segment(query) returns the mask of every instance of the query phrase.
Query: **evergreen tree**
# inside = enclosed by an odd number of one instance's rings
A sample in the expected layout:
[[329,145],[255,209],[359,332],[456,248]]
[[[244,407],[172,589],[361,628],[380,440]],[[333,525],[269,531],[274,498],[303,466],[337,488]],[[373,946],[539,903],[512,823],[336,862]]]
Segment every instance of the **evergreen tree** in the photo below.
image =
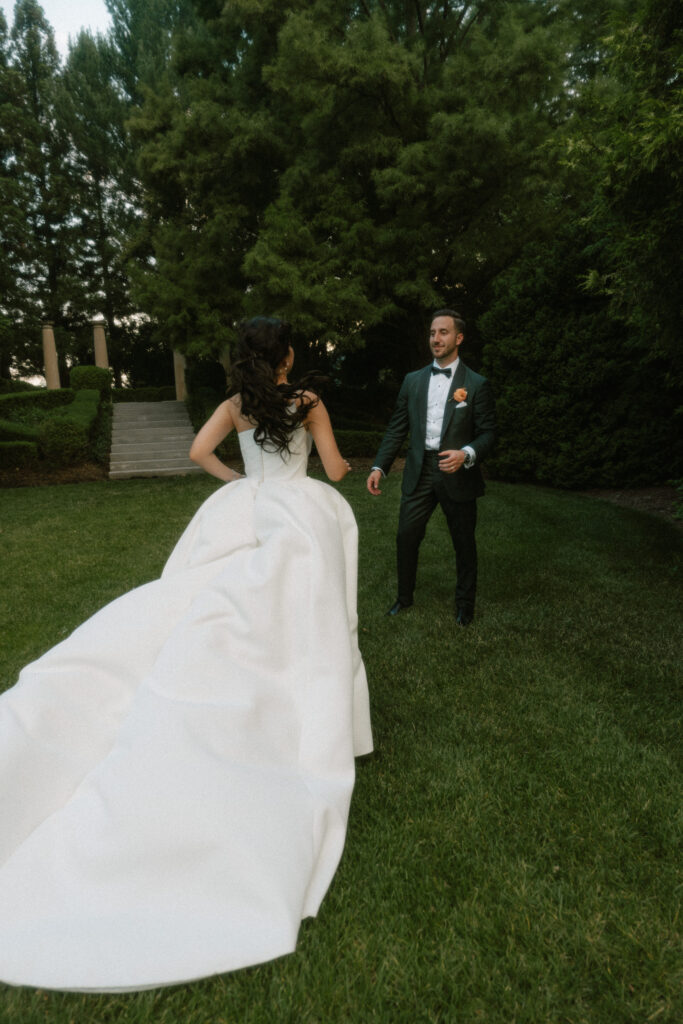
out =
[[170,78],[155,87],[134,126],[142,147],[140,168],[147,190],[150,261],[139,291],[173,333],[175,343],[188,350],[217,351],[241,314],[267,308],[291,319],[298,334],[325,355],[332,344],[348,354],[365,342],[382,356],[374,362],[405,369],[421,357],[425,315],[433,307],[450,301],[475,314],[491,279],[513,257],[535,219],[548,169],[543,147],[558,118],[558,97],[563,91],[565,37],[540,3],[446,2],[437,6],[402,0],[355,3],[237,0],[225,5],[207,0],[196,5],[200,19],[179,36]]
[[178,26],[186,22],[192,15],[192,0],[105,0],[112,22],[109,37],[113,53],[116,57],[116,73],[119,86],[131,106],[141,106],[145,89],[152,89],[164,74],[171,54],[173,35]]
[[242,267],[245,252],[255,243],[263,212],[274,195],[283,156],[282,138],[290,128],[269,108],[267,90],[261,80],[262,69],[275,50],[282,5],[243,0],[228,5],[201,3],[204,18],[187,24],[177,33],[175,52],[166,76],[159,82],[140,112],[132,117],[133,135],[140,150],[139,169],[144,184],[145,232],[141,234],[140,252],[146,257],[135,271],[136,295],[174,345],[189,354],[218,356],[233,337],[235,320],[241,315],[248,282]]
[[560,222],[555,238],[529,244],[520,258],[497,279],[490,308],[481,318],[480,327],[487,343],[483,368],[492,381],[497,396],[498,438],[494,456],[486,462],[489,471],[506,480],[520,480],[567,488],[632,487],[664,482],[683,471],[683,451],[675,415],[677,392],[670,379],[670,362],[661,354],[635,346],[628,329],[612,316],[607,296],[588,294],[580,284],[587,271],[594,240],[584,220]]
[[500,439],[490,468],[507,479],[528,479],[564,487],[633,486],[662,482],[683,474],[683,450],[680,427],[680,316],[681,152],[680,53],[672,4],[623,6],[596,42],[603,63],[593,67],[556,146],[565,155],[556,191],[548,196],[545,222],[554,228],[544,241],[530,240],[521,256],[495,282],[493,302],[480,324],[486,340],[485,367],[498,393]]
[[13,358],[24,358],[28,337],[21,320],[21,295],[16,269],[23,257],[26,243],[25,223],[21,206],[15,152],[18,130],[17,107],[19,92],[19,79],[10,62],[8,26],[0,10],[0,294],[2,298],[0,306],[0,378],[9,378]]
[[373,345],[382,344],[383,361],[401,373],[424,358],[425,319],[434,307],[447,304],[475,316],[490,281],[519,249],[521,239],[530,230],[548,168],[543,146],[554,123],[556,97],[562,86],[561,33],[541,22],[539,4],[449,3],[440,6],[387,1],[349,7],[346,17],[321,2],[291,14],[280,35],[277,59],[266,73],[270,87],[289,98],[292,125],[301,125],[296,135],[297,151],[281,180],[278,199],[265,214],[265,226],[245,263],[254,282],[253,303],[277,306],[313,337],[324,330],[328,339],[349,344],[360,334]]
[[[65,358],[70,339],[68,333],[76,306],[74,302],[73,254],[77,236],[72,203],[76,182],[64,112],[65,98],[53,32],[36,0],[17,0],[11,37],[11,63],[15,74],[14,115],[12,125],[12,155],[15,198],[26,226],[25,242],[21,260],[14,266],[21,306],[14,314],[25,328],[36,331],[41,320],[52,320],[60,339],[59,347],[62,375],[66,374]],[[19,368],[29,371],[39,370],[41,366],[34,363]]]
[[70,49],[64,74],[64,83],[69,101],[67,114],[77,188],[72,200],[73,217],[78,221],[79,247],[75,255],[79,289],[79,309],[88,325],[84,332],[87,338],[86,358],[91,358],[92,332],[88,322],[95,314],[103,314],[108,324],[110,361],[119,384],[128,357],[130,331],[125,328],[134,310],[131,302],[127,268],[128,238],[139,218],[137,186],[125,123],[128,106],[115,82],[115,56],[107,39],[82,32]]
[[618,18],[609,42],[611,53],[608,69],[611,90],[587,95],[583,123],[571,138],[574,155],[590,151],[596,177],[588,215],[596,241],[592,251],[592,267],[587,277],[588,287],[610,297],[610,313],[626,326],[634,347],[647,350],[655,360],[663,356],[671,361],[672,380],[683,384],[682,320],[680,294],[683,223],[683,25],[678,0],[643,0],[634,16]]

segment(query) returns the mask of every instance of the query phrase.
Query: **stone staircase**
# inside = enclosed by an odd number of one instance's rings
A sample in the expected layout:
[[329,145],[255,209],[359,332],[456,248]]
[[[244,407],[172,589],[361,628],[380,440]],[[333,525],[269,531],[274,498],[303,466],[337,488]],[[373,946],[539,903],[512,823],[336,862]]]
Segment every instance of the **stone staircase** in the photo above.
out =
[[115,403],[113,407],[113,423],[109,478],[116,479],[181,475],[204,472],[188,458],[188,454],[194,435],[184,401],[164,401],[142,403]]

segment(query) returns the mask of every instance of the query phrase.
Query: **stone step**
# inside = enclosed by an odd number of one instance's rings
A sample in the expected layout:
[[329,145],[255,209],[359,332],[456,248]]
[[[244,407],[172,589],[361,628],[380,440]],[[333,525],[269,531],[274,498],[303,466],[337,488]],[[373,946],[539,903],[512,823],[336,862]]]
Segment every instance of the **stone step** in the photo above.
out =
[[183,403],[180,403],[180,407],[166,410],[159,408],[153,408],[140,410],[133,406],[114,406],[113,425],[118,426],[124,424],[138,424],[184,422],[188,422],[188,415]]
[[155,468],[164,469],[174,468],[193,471],[200,468],[190,460],[182,457],[172,456],[167,458],[148,455],[140,457],[128,457],[111,459],[110,469],[125,470],[137,469],[150,470]]
[[114,403],[113,410],[115,416],[130,416],[148,414],[151,412],[158,413],[180,411],[186,413],[186,404],[182,401],[164,401],[162,402],[124,402]]
[[131,469],[125,469],[115,468],[110,470],[109,477],[111,479],[152,478],[153,477],[178,476],[193,475],[199,472],[203,472],[200,467],[194,465],[187,469],[173,467],[169,468],[156,467],[152,469],[141,469],[138,467]]
[[141,430],[129,428],[112,432],[112,439],[117,443],[133,443],[139,441],[143,443],[148,442],[150,443],[172,441],[182,444],[186,441],[191,444],[194,435],[190,428],[186,426],[170,430],[170,429]]
[[123,411],[119,413],[114,413],[113,421],[116,423],[123,422],[145,422],[156,421],[187,420],[187,414],[184,409],[178,410],[171,411],[155,410],[140,413],[136,411],[133,412]]
[[205,472],[188,458],[188,453],[194,438],[194,434],[184,402],[164,402],[160,403],[117,403],[114,407],[109,477],[113,479],[194,474]]
[[[178,442],[186,439],[168,438],[164,438],[159,440],[135,440],[129,441],[122,439],[117,440],[112,443],[111,451],[111,455],[141,452],[176,452],[184,448]],[[192,443],[192,435],[189,435],[184,450],[186,456]]]
[[144,420],[137,418],[135,419],[114,421],[112,425],[114,432],[124,430],[148,430],[152,429],[157,430],[171,430],[191,427],[187,418],[175,418],[168,418]]

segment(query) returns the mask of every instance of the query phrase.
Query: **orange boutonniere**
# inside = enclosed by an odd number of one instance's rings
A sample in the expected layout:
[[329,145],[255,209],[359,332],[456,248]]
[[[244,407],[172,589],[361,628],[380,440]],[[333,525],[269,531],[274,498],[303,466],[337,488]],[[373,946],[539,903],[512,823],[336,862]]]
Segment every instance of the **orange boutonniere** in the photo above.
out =
[[466,401],[468,392],[465,388],[457,388],[452,396],[452,400],[456,403],[458,403]]

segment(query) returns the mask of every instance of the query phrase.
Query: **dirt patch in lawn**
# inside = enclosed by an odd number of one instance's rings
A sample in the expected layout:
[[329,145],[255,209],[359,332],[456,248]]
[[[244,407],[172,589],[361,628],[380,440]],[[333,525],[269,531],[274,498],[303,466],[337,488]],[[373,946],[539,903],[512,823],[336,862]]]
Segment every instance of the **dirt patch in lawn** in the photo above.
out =
[[624,489],[595,489],[579,492],[586,496],[608,501],[618,505],[649,513],[673,522],[683,529],[683,520],[676,518],[676,510],[681,504],[682,500],[676,488],[672,486],[653,486],[644,488]]

